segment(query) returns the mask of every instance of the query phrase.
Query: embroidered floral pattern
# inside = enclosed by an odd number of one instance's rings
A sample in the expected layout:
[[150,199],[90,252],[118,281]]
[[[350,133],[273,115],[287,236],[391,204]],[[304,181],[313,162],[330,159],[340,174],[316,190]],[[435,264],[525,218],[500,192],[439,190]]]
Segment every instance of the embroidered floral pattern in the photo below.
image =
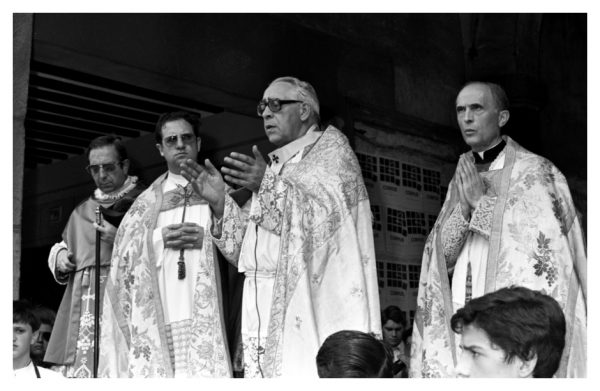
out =
[[203,376],[226,377],[231,375],[225,345],[216,285],[212,241],[209,235],[205,235],[202,248],[205,255],[205,262],[195,279],[191,327],[187,323],[178,329],[177,346],[186,348],[181,350],[174,345],[169,354],[162,348],[168,345],[160,298],[158,294],[158,279],[151,238],[161,205],[164,175],[155,181],[151,188],[140,195],[123,220],[119,229],[115,245],[112,263],[119,266],[111,268],[109,288],[105,296],[102,323],[102,338],[107,348],[101,349],[100,374],[105,377],[160,377],[173,376],[172,355],[176,369],[193,377]]
[[[496,170],[499,180],[493,184],[504,184],[496,187],[497,197],[493,208],[505,207],[501,213],[490,221],[492,232],[498,232],[500,241],[491,240],[488,262],[495,274],[485,290],[492,290],[515,284],[546,292],[556,299],[564,310],[568,329],[572,332],[564,351],[577,352],[585,351],[585,346],[580,346],[586,335],[586,304],[577,293],[581,288],[578,281],[572,279],[575,264],[586,265],[585,253],[573,248],[584,248],[583,238],[570,225],[575,218],[573,203],[564,176],[548,161],[525,150],[508,137],[504,169]],[[435,227],[429,240],[432,248],[424,251],[413,337],[413,350],[410,367],[411,377],[448,376],[455,364],[451,351],[456,351],[458,342],[448,327],[452,302],[450,287],[440,278],[447,274],[444,249],[438,247],[439,242],[444,248],[444,227],[456,212],[444,214],[445,207],[457,201],[451,197],[446,199],[440,215],[442,228],[438,231]],[[557,376],[580,376],[585,373],[585,353],[578,356],[571,355],[561,363]],[[476,225],[478,230],[489,226],[487,217],[476,223],[475,212],[471,220],[472,230]]]
[[462,214],[462,209],[459,202],[457,204],[453,211],[442,227],[441,231],[444,256],[447,262],[453,265],[459,255],[462,248],[466,240],[469,227],[469,223],[464,218]]
[[537,249],[532,256],[537,261],[534,267],[535,271],[535,275],[540,276],[544,274],[549,286],[552,286],[557,277],[557,271],[552,262],[552,257],[553,253],[550,247],[551,240],[545,237],[541,230],[537,239]]
[[561,229],[561,233],[566,236],[568,234],[568,230],[565,216],[565,212],[563,207],[563,203],[561,199],[559,199],[555,193],[550,193],[552,201],[552,207],[554,214],[560,225]]
[[492,223],[493,213],[496,201],[496,197],[483,196],[479,203],[473,212],[469,226],[470,230],[488,239],[490,234]]

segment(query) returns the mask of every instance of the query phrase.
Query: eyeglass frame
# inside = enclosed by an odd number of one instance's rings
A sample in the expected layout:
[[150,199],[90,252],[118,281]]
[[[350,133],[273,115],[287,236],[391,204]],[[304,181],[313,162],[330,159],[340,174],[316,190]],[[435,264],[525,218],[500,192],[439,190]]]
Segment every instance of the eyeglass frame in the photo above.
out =
[[[177,140],[181,139],[182,143],[185,145],[192,145],[198,138],[199,137],[192,133],[185,133],[181,134],[162,137],[162,143],[167,147],[172,148],[177,146]],[[184,140],[184,136],[190,136],[192,137],[188,141]],[[167,139],[175,137],[174,141],[171,142],[167,141]]]
[[[100,164],[89,165],[85,167],[86,172],[91,175],[93,176],[98,174],[99,173],[101,169],[103,169],[107,172],[111,173],[115,171],[117,166],[123,167],[123,161],[119,161],[115,162],[112,162]],[[108,165],[114,165],[115,169],[110,170],[106,170],[105,166],[107,166]],[[98,167],[97,172],[95,173],[91,172],[93,171],[92,167]]]
[[[284,104],[299,103],[306,103],[301,100],[284,100],[277,98],[266,98],[268,99],[263,99],[258,102],[257,107],[257,112],[258,116],[262,116],[265,110],[268,106],[272,113],[280,112]],[[279,108],[275,110],[271,107],[272,103],[278,104]],[[263,107],[261,111],[261,106]]]

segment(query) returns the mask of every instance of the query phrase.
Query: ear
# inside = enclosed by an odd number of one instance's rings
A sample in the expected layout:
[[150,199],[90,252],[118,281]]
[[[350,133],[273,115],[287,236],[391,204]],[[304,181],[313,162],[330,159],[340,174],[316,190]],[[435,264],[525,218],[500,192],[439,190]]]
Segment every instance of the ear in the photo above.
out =
[[307,120],[310,116],[312,109],[310,105],[306,103],[302,103],[300,106],[300,118],[303,122]]
[[130,161],[127,159],[126,159],[122,161],[122,169],[125,175],[127,176],[130,165]]
[[533,377],[533,373],[537,363],[537,354],[534,354],[532,358],[530,360],[524,361],[517,357],[514,359],[519,360],[518,369],[518,374],[520,378],[531,378]]
[[161,156],[164,157],[163,148],[163,146],[162,145],[157,143],[158,144],[155,144]]
[[30,345],[35,343],[38,339],[39,334],[39,330],[36,330],[36,331],[32,333],[31,339],[30,341]]
[[508,121],[510,116],[510,114],[508,110],[503,110],[499,112],[498,122],[500,128],[504,126]]

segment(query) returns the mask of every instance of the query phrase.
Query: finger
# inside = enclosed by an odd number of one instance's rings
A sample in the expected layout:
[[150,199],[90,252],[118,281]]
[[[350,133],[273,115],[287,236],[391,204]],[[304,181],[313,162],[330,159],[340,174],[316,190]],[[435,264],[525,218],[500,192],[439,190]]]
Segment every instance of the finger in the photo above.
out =
[[227,175],[232,176],[239,178],[245,178],[247,174],[246,172],[236,170],[226,167],[222,167],[220,171]]
[[93,225],[96,230],[102,233],[105,233],[106,231],[105,227],[99,225],[95,222],[94,221]]
[[185,161],[180,164],[181,174],[185,173],[189,175],[194,178],[196,178],[203,170],[202,166],[193,160],[191,159],[186,159]]
[[233,176],[225,175],[224,180],[225,178],[225,181],[238,185],[244,186],[244,187],[249,185],[249,183],[248,181],[232,177]]
[[220,175],[219,171],[216,168],[210,161],[209,159],[205,159],[205,164],[206,170],[209,174],[214,175]]
[[171,224],[164,227],[170,230],[176,230],[182,227],[183,224],[181,223],[174,223],[176,224]]
[[245,163],[249,165],[253,165],[255,160],[251,157],[247,155],[235,152],[231,152],[230,155],[230,159],[232,160],[236,160]]
[[266,163],[266,162],[263,156],[256,145],[253,145],[252,150],[254,156],[256,160],[261,160]]
[[199,224],[192,222],[184,222],[180,225],[182,225],[182,227],[195,227],[199,228],[200,226]]
[[248,171],[250,167],[250,164],[248,164],[242,161],[229,157],[225,157],[224,160],[225,163],[241,170]]

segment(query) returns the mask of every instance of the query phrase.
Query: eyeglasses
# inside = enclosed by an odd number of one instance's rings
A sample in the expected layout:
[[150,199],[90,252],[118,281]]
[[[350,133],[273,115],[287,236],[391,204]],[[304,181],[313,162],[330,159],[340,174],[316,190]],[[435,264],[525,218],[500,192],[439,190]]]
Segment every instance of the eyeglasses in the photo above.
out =
[[117,166],[122,166],[122,162],[112,162],[114,163],[109,163],[94,165],[89,165],[85,167],[86,170],[89,174],[94,175],[98,175],[98,174],[102,168],[106,173],[110,173],[114,172],[117,168]]
[[193,143],[195,141],[196,137],[194,134],[190,133],[184,133],[184,134],[168,136],[163,138],[163,143],[168,147],[173,147],[177,145],[178,139],[179,138],[180,138],[183,144],[189,145]]
[[281,100],[277,98],[270,98],[266,99],[260,100],[257,106],[257,114],[261,117],[267,105],[272,113],[278,112],[282,109],[282,105],[286,104],[295,103],[304,103],[303,101],[297,100]]
[[38,336],[38,341],[44,340],[44,341],[48,342],[50,338],[51,334],[51,332],[40,332]]

